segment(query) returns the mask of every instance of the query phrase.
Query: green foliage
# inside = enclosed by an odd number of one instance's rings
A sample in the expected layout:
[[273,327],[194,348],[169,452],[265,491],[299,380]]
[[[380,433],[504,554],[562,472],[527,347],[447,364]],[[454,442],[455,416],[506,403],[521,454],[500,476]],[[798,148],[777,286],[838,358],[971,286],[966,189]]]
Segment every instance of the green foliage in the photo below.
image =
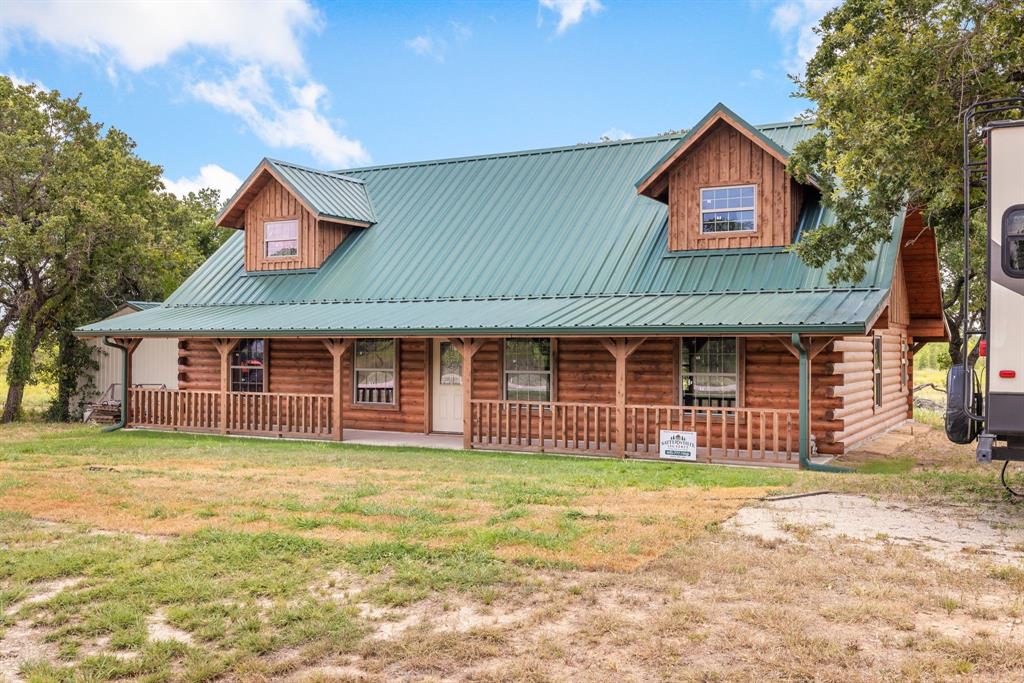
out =
[[[71,335],[74,327],[110,314],[127,299],[163,299],[222,242],[225,235],[212,224],[219,201],[216,191],[205,191],[180,200],[163,191],[160,168],[136,156],[134,142],[121,131],[95,122],[77,98],[63,98],[59,92],[40,90],[32,85],[16,86],[8,77],[0,76],[0,203],[0,337],[16,329],[7,376],[8,389],[3,421],[10,421],[19,414],[24,386],[37,368],[60,387],[52,416],[66,420],[80,371],[91,361],[83,344]],[[41,347],[59,347],[53,364],[36,367],[36,354]]]
[[[964,263],[960,236],[961,212],[962,112],[974,102],[1019,94],[1024,76],[1024,5],[1014,0],[849,0],[823,17],[819,30],[823,41],[798,82],[799,94],[815,102],[819,134],[798,145],[789,167],[796,177],[805,180],[812,175],[820,180],[824,202],[835,210],[838,222],[808,234],[796,249],[805,261],[820,268],[831,264],[831,280],[859,280],[878,243],[888,239],[891,219],[905,206],[921,209],[938,237],[950,323],[961,321],[956,296],[964,282],[957,276]],[[971,258],[976,273],[983,273],[984,235],[979,229]],[[969,283],[980,303],[983,284],[978,276]],[[984,216],[974,216],[975,226],[983,225]]]

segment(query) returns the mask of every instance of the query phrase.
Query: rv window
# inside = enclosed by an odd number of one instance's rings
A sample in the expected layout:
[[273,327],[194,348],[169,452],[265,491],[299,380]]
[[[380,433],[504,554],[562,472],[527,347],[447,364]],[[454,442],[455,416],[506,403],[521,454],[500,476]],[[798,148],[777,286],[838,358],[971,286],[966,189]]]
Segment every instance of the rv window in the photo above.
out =
[[1019,205],[1010,208],[1003,216],[1003,270],[1007,275],[1017,278],[1024,278],[1024,206]]

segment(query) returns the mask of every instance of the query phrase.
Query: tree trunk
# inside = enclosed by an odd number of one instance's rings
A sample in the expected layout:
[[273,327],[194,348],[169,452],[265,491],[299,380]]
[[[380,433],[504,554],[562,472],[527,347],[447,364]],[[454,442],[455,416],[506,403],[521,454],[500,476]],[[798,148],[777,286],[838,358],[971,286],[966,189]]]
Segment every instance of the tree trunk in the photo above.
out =
[[7,370],[8,392],[3,412],[0,416],[0,423],[6,424],[21,418],[25,385],[31,379],[34,329],[31,323],[32,316],[27,314],[21,317],[12,342],[10,363]]
[[58,352],[56,361],[57,369],[57,394],[48,411],[48,418],[55,421],[68,422],[71,418],[71,399],[78,391],[78,381],[83,364],[82,351],[83,343],[73,335],[70,328],[63,328],[58,335]]

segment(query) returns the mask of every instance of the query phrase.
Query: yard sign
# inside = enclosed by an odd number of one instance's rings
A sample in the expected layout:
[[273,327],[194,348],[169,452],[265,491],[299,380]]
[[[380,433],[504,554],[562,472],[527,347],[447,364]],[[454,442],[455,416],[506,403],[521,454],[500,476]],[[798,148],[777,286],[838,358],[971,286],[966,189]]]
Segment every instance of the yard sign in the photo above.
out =
[[660,430],[660,449],[659,453],[661,458],[669,459],[695,461],[697,460],[697,432],[669,430]]

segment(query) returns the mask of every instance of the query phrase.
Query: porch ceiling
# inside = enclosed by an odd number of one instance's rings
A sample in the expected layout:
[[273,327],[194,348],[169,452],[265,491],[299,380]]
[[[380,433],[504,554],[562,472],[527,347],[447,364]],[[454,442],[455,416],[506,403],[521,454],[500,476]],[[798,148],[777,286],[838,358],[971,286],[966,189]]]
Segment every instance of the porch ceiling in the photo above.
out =
[[381,336],[492,335],[527,334],[563,335],[656,334],[721,334],[862,333],[886,300],[887,290],[878,288],[858,288],[846,290],[799,290],[677,295],[632,295],[355,302],[205,306],[164,306],[92,324],[79,329],[79,335],[164,336],[314,336],[349,335]]

